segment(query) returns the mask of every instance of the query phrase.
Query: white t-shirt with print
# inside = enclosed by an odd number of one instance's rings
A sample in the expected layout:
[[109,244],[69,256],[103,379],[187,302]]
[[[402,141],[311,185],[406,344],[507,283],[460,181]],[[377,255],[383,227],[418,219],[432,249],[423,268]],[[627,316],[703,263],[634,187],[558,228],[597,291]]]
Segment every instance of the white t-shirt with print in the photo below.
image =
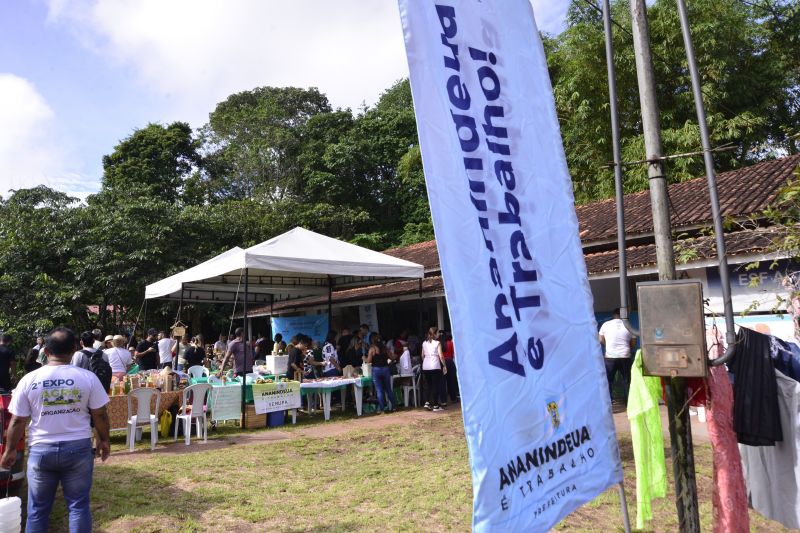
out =
[[169,338],[164,338],[159,340],[157,344],[159,353],[160,362],[161,364],[172,363],[173,359],[172,353],[171,351],[175,341]]
[[30,444],[53,443],[92,438],[92,431],[90,425],[90,409],[98,409],[109,403],[109,398],[96,375],[90,371],[71,365],[47,365],[24,376],[14,390],[9,410],[16,416],[32,418],[29,430]]
[[322,371],[327,372],[336,368],[334,361],[338,364],[338,355],[337,351],[335,347],[332,343],[325,343],[322,349],[322,353],[325,364]]
[[625,327],[624,322],[620,319],[613,319],[604,323],[600,329],[599,334],[603,336],[605,341],[605,358],[629,358],[631,349],[630,344],[632,336]]

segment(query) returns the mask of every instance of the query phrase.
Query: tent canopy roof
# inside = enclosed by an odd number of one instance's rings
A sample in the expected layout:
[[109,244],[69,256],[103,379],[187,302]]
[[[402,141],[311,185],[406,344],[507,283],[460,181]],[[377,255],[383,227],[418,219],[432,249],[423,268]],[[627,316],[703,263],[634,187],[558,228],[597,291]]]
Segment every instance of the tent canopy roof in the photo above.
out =
[[246,249],[236,247],[184,271],[147,286],[145,299],[163,298],[172,299],[182,298],[187,302],[232,302],[244,294],[244,272],[248,274],[248,303],[269,303],[307,296],[326,294],[331,287],[353,287],[400,278],[423,278],[423,266],[335,239],[299,227]]

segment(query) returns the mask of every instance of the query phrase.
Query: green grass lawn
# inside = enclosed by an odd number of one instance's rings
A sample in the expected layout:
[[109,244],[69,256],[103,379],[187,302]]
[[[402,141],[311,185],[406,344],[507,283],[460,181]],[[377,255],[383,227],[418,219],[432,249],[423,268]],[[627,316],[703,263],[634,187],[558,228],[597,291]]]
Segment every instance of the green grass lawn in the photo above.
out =
[[[471,480],[460,412],[454,411],[445,416],[372,430],[357,430],[343,436],[314,438],[298,436],[278,442],[238,445],[232,442],[221,448],[178,454],[140,452],[96,468],[92,499],[96,529],[108,531],[374,531],[469,531],[471,520]],[[556,528],[565,531],[622,531],[617,490],[610,490],[572,514]],[[711,453],[708,445],[697,446],[696,460],[703,530],[711,532]],[[671,495],[654,503],[653,531],[677,531],[676,513]],[[629,436],[620,436],[632,523],[635,517],[635,486],[633,462]],[[779,525],[751,512],[752,531],[783,531]],[[66,514],[62,500],[54,508],[52,525],[56,531],[65,530]],[[223,432],[229,437],[239,429],[230,428]]]

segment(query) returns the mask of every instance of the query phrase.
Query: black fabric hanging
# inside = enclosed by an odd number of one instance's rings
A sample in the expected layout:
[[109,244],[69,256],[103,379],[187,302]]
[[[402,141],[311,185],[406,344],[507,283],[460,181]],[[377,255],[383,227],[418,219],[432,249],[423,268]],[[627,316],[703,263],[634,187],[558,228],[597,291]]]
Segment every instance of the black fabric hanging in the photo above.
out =
[[771,354],[770,336],[742,327],[736,335],[736,348],[732,359],[728,364],[729,371],[734,374],[734,406],[733,410],[734,426],[739,443],[752,446],[774,446],[777,441],[783,441],[778,404],[775,370]]

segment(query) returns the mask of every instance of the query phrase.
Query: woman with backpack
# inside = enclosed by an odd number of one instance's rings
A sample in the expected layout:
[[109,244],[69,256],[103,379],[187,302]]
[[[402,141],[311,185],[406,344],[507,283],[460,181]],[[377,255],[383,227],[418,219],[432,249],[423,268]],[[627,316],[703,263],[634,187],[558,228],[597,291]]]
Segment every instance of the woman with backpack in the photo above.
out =
[[112,371],[107,354],[102,350],[93,348],[95,337],[91,331],[86,331],[81,334],[80,340],[81,350],[74,353],[71,362],[72,366],[77,366],[95,373],[106,391],[109,391],[112,377]]

